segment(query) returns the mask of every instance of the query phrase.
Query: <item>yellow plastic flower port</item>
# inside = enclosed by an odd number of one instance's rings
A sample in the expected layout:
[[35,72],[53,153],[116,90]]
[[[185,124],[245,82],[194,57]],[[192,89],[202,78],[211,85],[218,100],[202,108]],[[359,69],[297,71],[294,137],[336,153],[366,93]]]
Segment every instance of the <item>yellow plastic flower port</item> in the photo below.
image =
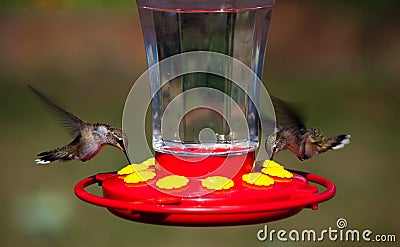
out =
[[293,174],[288,171],[284,169],[278,168],[270,168],[266,167],[268,168],[263,168],[262,171],[264,174],[276,177],[283,178],[292,178],[293,176]]
[[116,173],[119,175],[125,175],[129,174],[134,173],[135,170],[134,170],[133,166],[134,164],[130,165],[128,165],[121,169]]
[[135,172],[137,172],[144,171],[148,169],[148,167],[147,165],[137,164],[130,164],[132,165],[128,165],[117,172],[118,175],[126,175],[131,174]]
[[276,177],[283,178],[292,178],[293,176],[293,174],[283,168],[285,167],[279,164],[274,161],[270,160],[265,160],[262,164],[263,167],[265,167],[261,170],[264,174]]
[[245,174],[242,176],[242,180],[250,184],[260,186],[269,186],[274,184],[274,179],[262,173],[256,172],[254,173]]
[[185,186],[189,183],[189,179],[183,176],[175,175],[169,175],[171,176],[167,176],[160,179],[156,182],[156,186],[162,189],[177,189]]
[[272,160],[265,160],[262,164],[263,167],[266,168],[279,168],[284,169],[284,166],[281,165]]
[[145,171],[146,170],[150,167],[155,165],[155,158],[150,158],[146,160],[139,164],[132,164],[128,165],[121,169],[116,173],[119,175],[126,175],[131,174],[135,172]]
[[222,176],[211,176],[213,177],[209,177],[202,180],[202,186],[208,189],[217,190],[226,190],[231,188],[234,186],[234,182],[230,179]]
[[151,158],[150,158],[142,162],[140,165],[145,167],[146,165],[148,169],[150,166],[154,166],[155,164],[155,158],[153,157]]
[[127,183],[135,183],[144,182],[149,180],[155,177],[156,175],[156,173],[152,171],[140,171],[130,174],[124,178],[124,182]]

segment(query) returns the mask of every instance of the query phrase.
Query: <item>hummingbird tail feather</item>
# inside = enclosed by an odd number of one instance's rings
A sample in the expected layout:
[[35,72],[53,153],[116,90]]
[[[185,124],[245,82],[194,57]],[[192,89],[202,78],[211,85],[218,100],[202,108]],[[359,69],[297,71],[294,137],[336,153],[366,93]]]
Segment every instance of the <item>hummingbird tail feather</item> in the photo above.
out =
[[59,148],[57,149],[55,149],[48,151],[40,153],[37,155],[39,158],[35,160],[36,163],[42,165],[48,164],[54,161],[58,160],[62,160],[64,161],[69,160],[71,159],[68,154],[68,153]]
[[345,145],[350,143],[350,140],[351,136],[349,135],[340,135],[335,137],[329,138],[329,139],[327,143],[329,143],[328,149],[334,149],[334,150],[343,148]]
[[39,159],[35,159],[35,162],[38,164],[42,165],[49,164],[51,161],[43,159],[37,158]]

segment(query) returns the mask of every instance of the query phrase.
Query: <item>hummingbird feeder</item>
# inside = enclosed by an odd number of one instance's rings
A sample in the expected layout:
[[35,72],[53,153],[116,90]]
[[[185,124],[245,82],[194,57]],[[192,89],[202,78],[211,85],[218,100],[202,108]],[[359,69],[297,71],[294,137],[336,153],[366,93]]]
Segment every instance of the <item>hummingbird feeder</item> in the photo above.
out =
[[[137,0],[145,45],[148,68],[145,78],[149,81],[138,94],[145,95],[145,88],[149,88],[148,96],[152,114],[152,148],[156,156],[138,164],[130,164],[117,172],[101,173],[84,179],[76,185],[75,192],[78,197],[87,202],[104,207],[117,216],[137,222],[165,225],[196,226],[224,226],[262,223],[282,219],[296,214],[305,208],[317,209],[318,204],[333,197],[335,193],[335,185],[325,178],[309,173],[289,170],[262,155],[267,155],[262,144],[274,132],[275,122],[270,120],[275,118],[271,102],[261,82],[268,32],[274,0]],[[102,188],[103,197],[88,192],[85,188],[96,183]],[[140,108],[143,102],[129,103],[129,97],[136,99],[141,98],[129,96],[124,111]],[[128,121],[123,127],[132,141],[130,134],[135,131],[125,127],[134,126]],[[325,187],[324,191],[319,191],[317,185]]]

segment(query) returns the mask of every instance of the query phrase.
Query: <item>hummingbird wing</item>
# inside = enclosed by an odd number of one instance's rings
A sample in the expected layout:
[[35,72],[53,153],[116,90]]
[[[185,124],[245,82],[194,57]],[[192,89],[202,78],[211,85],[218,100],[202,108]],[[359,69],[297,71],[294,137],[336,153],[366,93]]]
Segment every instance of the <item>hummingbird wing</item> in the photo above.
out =
[[64,126],[70,134],[70,135],[74,137],[78,136],[83,125],[87,124],[86,123],[78,117],[67,111],[62,108],[45,96],[39,91],[31,86],[29,84],[28,86],[30,89],[40,100],[47,107],[56,115],[58,119]]
[[292,128],[305,129],[305,127],[303,123],[303,120],[294,108],[294,107],[290,105],[286,102],[285,101],[274,96],[270,96],[272,102],[275,110],[276,120],[278,128]]

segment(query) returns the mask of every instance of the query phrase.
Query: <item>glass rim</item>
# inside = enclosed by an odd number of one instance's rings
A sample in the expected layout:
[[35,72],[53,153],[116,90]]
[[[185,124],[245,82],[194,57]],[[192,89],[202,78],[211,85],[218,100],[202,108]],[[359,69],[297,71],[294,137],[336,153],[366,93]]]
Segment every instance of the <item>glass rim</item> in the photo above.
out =
[[138,9],[149,9],[162,11],[169,12],[203,12],[207,11],[224,12],[236,12],[254,10],[265,8],[272,8],[276,0],[211,0],[213,1],[207,0],[136,0]]

